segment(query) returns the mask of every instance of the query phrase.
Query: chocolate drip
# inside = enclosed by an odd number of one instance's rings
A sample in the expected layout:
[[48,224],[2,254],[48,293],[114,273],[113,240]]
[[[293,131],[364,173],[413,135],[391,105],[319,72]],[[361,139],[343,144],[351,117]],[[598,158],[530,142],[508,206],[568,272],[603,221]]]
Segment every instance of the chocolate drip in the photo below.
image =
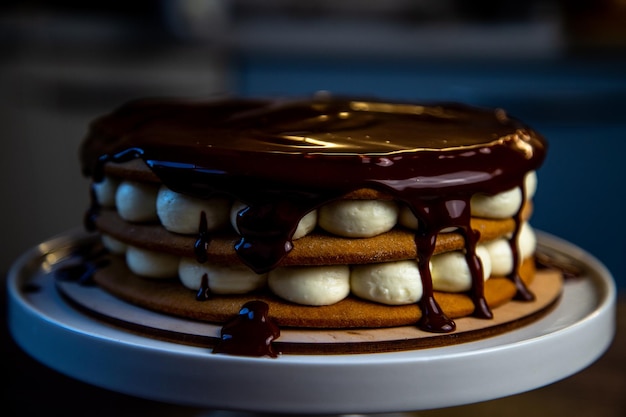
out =
[[196,294],[196,300],[201,301],[206,301],[210,299],[211,297],[211,293],[209,285],[209,280],[208,273],[207,275],[206,273],[202,275],[201,280],[201,284]]
[[[241,235],[239,242],[235,245],[235,249],[243,261],[257,273],[266,273],[277,265],[278,261],[291,251],[292,247],[290,236],[292,232],[291,228],[294,220],[296,225],[300,217],[296,215],[295,220],[290,219],[291,210],[282,210],[276,206],[276,202],[272,204],[254,204],[240,211],[237,216],[237,225]],[[280,202],[286,202],[282,198],[278,197]]]
[[280,335],[280,331],[277,325],[268,316],[269,310],[269,306],[264,302],[257,300],[245,303],[237,316],[222,327],[220,341],[213,350],[213,353],[224,353],[233,355],[248,356],[262,356],[277,357],[279,353],[274,348],[273,343]]
[[[432,280],[429,265],[435,247],[437,234],[446,227],[456,227],[464,237],[465,245],[465,255],[472,279],[472,289],[470,294],[475,306],[474,315],[481,318],[491,318],[492,314],[484,298],[483,289],[484,288],[482,263],[476,254],[476,248],[480,234],[472,229],[470,225],[471,219],[470,196],[462,198],[448,198],[440,197],[427,200],[418,199],[409,203],[418,210],[414,213],[421,221],[416,236],[416,243],[418,250],[418,260],[424,293],[422,305],[422,312],[426,318],[420,325],[424,330],[442,332],[450,328],[452,322],[443,315],[433,296]],[[434,328],[435,324],[440,324],[441,328]]]
[[[519,248],[519,239],[522,223],[521,207],[515,217],[515,228],[511,238],[509,240],[509,246],[512,254],[513,264],[512,271],[508,277],[515,285],[516,289],[516,294],[514,299],[521,301],[533,301],[535,298],[534,294],[526,287],[519,274],[520,265],[522,260],[521,259]],[[522,201],[526,201],[526,191],[523,183],[519,187],[522,193]]]
[[429,233],[425,231],[426,227],[420,227],[416,236],[416,241],[418,253],[418,270],[419,268],[423,289],[423,294],[419,302],[420,308],[422,312],[422,316],[417,324],[422,330],[440,333],[452,332],[456,329],[456,325],[453,320],[449,319],[441,309],[434,297],[434,292],[430,267],[430,260],[434,250],[436,239],[436,233]]
[[194,252],[196,256],[196,260],[200,263],[204,263],[208,261],[207,251],[210,239],[210,236],[207,224],[206,213],[202,210],[200,217],[198,238],[194,245]]
[[301,218],[324,201],[328,201],[331,197],[325,194],[289,192],[290,196],[285,193],[268,193],[252,199],[249,206],[237,213],[237,224],[241,237],[234,247],[242,261],[259,274],[265,273],[278,266],[280,260],[290,252],[293,247],[291,239]]
[[[259,273],[275,268],[292,248],[291,237],[299,221],[307,212],[359,188],[372,188],[386,193],[397,200],[407,203],[419,220],[420,228],[415,236],[424,287],[424,300],[420,304],[424,312],[423,326],[433,331],[447,331],[455,326],[442,312],[434,299],[428,266],[437,233],[448,227],[457,227],[465,235],[465,248],[473,282],[471,294],[478,317],[491,317],[482,292],[482,266],[475,253],[478,236],[470,229],[470,197],[477,193],[492,195],[520,186],[520,180],[526,173],[539,167],[545,157],[546,143],[538,134],[500,110],[486,110],[455,104],[432,104],[420,105],[330,98],[301,101],[230,100],[208,103],[169,101],[143,101],[131,103],[95,122],[81,150],[83,171],[97,180],[101,177],[104,163],[141,158],[167,187],[175,191],[204,198],[217,194],[226,194],[247,204],[249,208],[239,213],[237,222],[242,236],[235,249],[243,262]],[[516,283],[522,296],[526,293],[517,273],[509,277]],[[208,241],[201,228],[197,255]],[[516,269],[519,265],[517,249],[513,247]]]
[[464,234],[466,245],[465,257],[472,279],[472,287],[470,291],[470,296],[475,307],[474,316],[479,318],[490,319],[494,317],[484,296],[484,282],[483,278],[484,274],[482,263],[480,259],[476,254],[476,248],[480,233],[469,228],[464,229]]

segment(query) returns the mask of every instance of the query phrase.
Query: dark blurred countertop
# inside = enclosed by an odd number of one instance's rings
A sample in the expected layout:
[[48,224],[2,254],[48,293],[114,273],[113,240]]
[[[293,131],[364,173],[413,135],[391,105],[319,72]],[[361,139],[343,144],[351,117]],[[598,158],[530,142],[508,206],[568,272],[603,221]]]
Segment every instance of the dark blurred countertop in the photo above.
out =
[[[0,409],[4,416],[60,415],[68,417],[88,415],[92,417],[114,415],[118,417],[144,415],[157,416],[194,416],[211,414],[206,410],[161,403],[132,397],[89,385],[63,375],[44,366],[27,355],[14,343],[7,328],[6,305],[6,286],[3,279],[2,286],[2,348],[2,377],[4,385]],[[491,401],[437,410],[421,411],[414,415],[425,416],[460,416],[467,417],[488,415],[511,416],[534,416],[575,415],[579,417],[621,417],[626,413],[626,295],[620,294],[617,311],[617,330],[615,339],[606,354],[588,368],[566,379],[536,390]],[[503,378],[513,377],[504,374]]]

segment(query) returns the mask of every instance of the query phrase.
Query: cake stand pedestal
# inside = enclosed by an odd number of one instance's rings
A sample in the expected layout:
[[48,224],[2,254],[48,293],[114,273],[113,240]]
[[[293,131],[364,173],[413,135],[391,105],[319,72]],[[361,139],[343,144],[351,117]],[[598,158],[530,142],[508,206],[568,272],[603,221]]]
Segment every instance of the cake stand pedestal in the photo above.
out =
[[595,258],[580,248],[550,235],[539,233],[539,250],[575,261],[582,271],[582,276],[566,281],[561,298],[553,310],[538,320],[518,329],[485,339],[443,347],[390,353],[335,355],[282,355],[276,359],[213,355],[207,349],[164,341],[119,328],[76,310],[56,291],[53,273],[56,266],[83,246],[93,242],[94,237],[79,231],[70,231],[40,244],[22,255],[11,268],[8,278],[8,300],[9,328],[19,346],[37,360],[62,373],[96,386],[143,398],[222,411],[207,413],[216,417],[238,417],[246,413],[352,414],[395,413],[449,407],[500,398],[541,387],[572,375],[594,362],[609,346],[615,332],[616,288],[609,271]]

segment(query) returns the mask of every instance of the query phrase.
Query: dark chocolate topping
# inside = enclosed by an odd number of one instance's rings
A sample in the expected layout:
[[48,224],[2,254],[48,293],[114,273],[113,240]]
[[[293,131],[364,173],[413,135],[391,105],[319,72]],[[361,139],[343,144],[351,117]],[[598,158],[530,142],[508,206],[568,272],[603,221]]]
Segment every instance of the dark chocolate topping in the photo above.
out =
[[[466,251],[476,290],[472,294],[479,316],[489,317],[490,313],[482,297],[479,277],[482,267],[474,252],[477,238],[470,228],[470,198],[477,193],[495,194],[523,185],[525,174],[539,167],[545,158],[546,144],[541,136],[503,111],[476,108],[458,104],[414,104],[327,98],[300,101],[230,100],[215,102],[190,102],[163,100],[146,100],[129,103],[113,113],[94,122],[81,150],[83,172],[98,181],[102,177],[104,163],[141,158],[167,187],[175,191],[200,197],[224,193],[250,206],[239,213],[237,221],[242,238],[235,248],[242,260],[258,273],[273,269],[292,247],[291,237],[300,219],[308,212],[357,189],[372,188],[386,193],[409,206],[420,221],[416,239],[425,293],[422,308],[428,311],[433,303],[428,264],[437,234],[446,227],[459,227],[466,239]],[[429,321],[447,329],[452,325],[445,320],[436,320],[430,315]],[[200,245],[208,238],[201,231]]]
[[522,173],[537,167],[544,158],[545,144],[537,134],[500,110],[484,110],[457,104],[427,106],[344,100],[294,101],[262,101],[234,100],[218,102],[144,101],[130,103],[115,112],[96,121],[81,151],[82,165],[86,175],[97,175],[100,157],[127,154],[144,159],[170,185],[176,186],[176,180],[167,176],[168,171],[192,169],[197,177],[242,176],[247,182],[259,175],[262,182],[273,181],[301,189],[303,185],[335,189],[340,192],[366,185],[388,188],[409,188],[436,195],[445,187],[464,193],[492,192],[511,188]]
[[269,307],[265,302],[256,300],[248,302],[242,306],[238,315],[224,325],[221,330],[220,335],[220,342],[213,348],[213,353],[224,353],[233,355],[248,356],[262,356],[277,357],[279,353],[274,348],[273,343],[280,335],[280,330],[276,324],[269,318]]

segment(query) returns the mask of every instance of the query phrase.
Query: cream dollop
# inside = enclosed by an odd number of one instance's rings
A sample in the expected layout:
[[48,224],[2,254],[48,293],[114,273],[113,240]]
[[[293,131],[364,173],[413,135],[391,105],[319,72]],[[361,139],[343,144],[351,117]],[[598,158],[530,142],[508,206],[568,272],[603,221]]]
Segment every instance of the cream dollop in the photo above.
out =
[[[501,219],[511,217],[517,214],[523,202],[522,190],[518,187],[493,195],[477,194],[471,197],[471,212],[473,216],[486,218]],[[533,199],[537,186],[537,178],[536,171],[531,171],[525,176],[523,185],[527,200]]]
[[[126,252],[128,267],[138,275],[154,278],[169,278],[177,275],[185,287],[196,291],[200,288],[203,274],[207,275],[210,291],[216,294],[240,294],[252,292],[267,286],[275,295],[297,304],[314,306],[329,305],[341,301],[351,292],[356,296],[367,300],[389,305],[411,304],[420,300],[423,294],[422,282],[416,260],[409,260],[362,265],[312,266],[279,267],[266,274],[257,274],[243,265],[224,266],[198,262],[191,258],[182,258],[128,246]],[[460,250],[432,256],[430,266],[434,290],[457,293],[467,291],[471,288],[472,280],[464,253]],[[478,246],[476,252],[481,261],[484,281],[491,276],[507,276],[512,267],[512,255],[507,239],[499,239]],[[520,233],[519,246],[522,259],[527,259],[535,252],[536,238],[533,230],[529,224],[523,223]]]
[[180,257],[174,255],[152,251],[132,246],[128,246],[126,252],[126,262],[129,269],[134,273],[143,277],[164,279],[177,277]]
[[530,200],[534,197],[536,193],[538,180],[536,171],[531,171],[526,174],[524,184],[524,190],[526,194],[526,199]]
[[328,305],[336,303],[348,296],[350,292],[350,268],[346,265],[335,265],[331,266],[313,266],[279,267],[269,272],[268,279],[268,285],[272,292],[282,298],[298,304],[316,306]]
[[[115,179],[106,179],[102,182],[93,184],[99,204],[109,207],[117,204],[119,215],[126,220],[136,222],[145,222],[159,220],[166,229],[177,233],[194,234],[198,232],[200,213],[205,212],[210,230],[218,228],[229,220],[233,228],[237,231],[237,213],[247,206],[239,201],[228,207],[226,199],[218,198],[207,200],[194,198],[176,193],[163,187],[157,192],[153,184],[124,181],[118,185]],[[311,233],[318,225],[327,232],[339,236],[353,238],[372,237],[389,231],[398,224],[416,231],[419,221],[408,207],[389,200],[338,200],[310,212],[300,220],[292,238],[296,240]],[[522,192],[518,187],[507,191],[494,195],[476,194],[471,199],[472,216],[497,219],[512,217],[518,212],[522,202]],[[524,187],[528,200],[534,196],[537,186],[537,176],[535,171],[531,171],[525,176]],[[441,233],[453,231],[455,228],[446,228]],[[113,203],[111,195],[115,191],[115,198]]]
[[158,220],[156,205],[156,201],[159,187],[153,184],[129,181],[122,181],[117,188],[115,200],[118,213],[123,219],[132,222],[149,222]]
[[267,274],[258,274],[243,265],[231,265],[233,266],[214,265],[207,263],[199,263],[195,259],[182,257],[178,267],[179,278],[184,286],[192,290],[198,290],[201,286],[202,278],[206,273],[210,292],[216,294],[245,294],[265,287],[267,282]]
[[380,303],[390,305],[400,305],[414,303],[421,299],[423,292],[423,288],[420,273],[416,262],[411,260],[353,266],[350,279],[352,293],[361,298]]
[[93,188],[95,195],[96,200],[102,207],[106,207],[110,208],[115,207],[116,201],[116,195],[117,189],[120,183],[120,180],[111,177],[105,176],[102,181],[93,183]]
[[162,186],[157,194],[156,205],[157,214],[162,225],[169,231],[184,234],[196,234],[199,232],[201,219],[203,213],[206,220],[207,231],[218,230],[228,224],[230,209],[230,202],[227,198],[219,197],[214,197],[206,199],[196,198],[175,192],[164,186]]
[[398,205],[394,201],[384,200],[339,200],[323,206],[319,209],[318,222],[321,227],[328,232],[340,236],[362,238],[375,236],[386,232],[392,229],[397,223],[399,211]]
[[514,216],[520,209],[522,202],[522,191],[518,188],[514,188],[494,195],[477,194],[472,197],[470,202],[472,215],[478,217],[501,219]]
[[[466,260],[465,255],[462,251],[453,251],[435,255],[431,259],[431,272],[433,287],[436,290],[448,292],[462,292],[470,290],[472,286],[472,277]],[[488,251],[484,246],[480,245],[476,247],[476,253],[482,264],[483,276],[483,280],[487,280],[491,274],[491,259]]]
[[101,241],[104,247],[111,253],[121,255],[125,253],[127,249],[128,245],[125,243],[107,234],[101,234]]
[[[503,238],[485,243],[484,247],[486,248],[490,255],[492,266],[492,273],[497,276],[507,276],[513,271],[513,255],[511,249],[510,244],[508,239]],[[518,241],[518,248],[521,259],[526,259],[534,254],[536,247],[536,236],[534,231],[528,223],[524,222],[521,226]]]

